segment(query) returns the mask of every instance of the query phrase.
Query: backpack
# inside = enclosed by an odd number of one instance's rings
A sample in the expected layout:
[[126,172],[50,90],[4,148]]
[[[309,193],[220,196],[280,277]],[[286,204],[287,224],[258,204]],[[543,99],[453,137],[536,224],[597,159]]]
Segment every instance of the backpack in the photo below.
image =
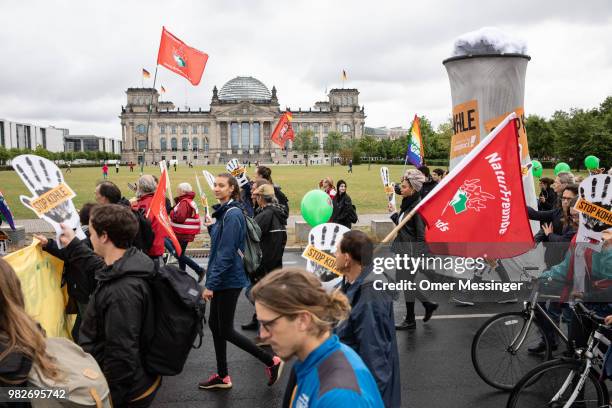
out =
[[[149,283],[152,290],[155,314],[155,328],[149,345],[143,357],[143,364],[148,373],[157,375],[168,376],[173,376],[181,373],[188,356],[192,348],[199,348],[202,344],[205,309],[205,303],[201,296],[203,288],[189,274],[172,265],[166,265],[158,268],[153,278]],[[194,346],[195,339],[199,336],[199,345]]]
[[139,209],[137,210],[131,210],[137,219],[139,228],[136,236],[134,239],[133,246],[139,249],[145,253],[147,253],[152,246],[154,241],[155,235],[154,230],[153,232],[151,221],[147,218],[146,218],[144,209]]
[[[238,250],[238,255],[242,258],[245,271],[250,278],[253,279],[257,276],[256,273],[262,262],[262,252],[260,244],[262,234],[261,229],[254,219],[243,213],[245,219],[246,225],[245,250],[243,254],[242,251]],[[232,208],[236,208],[238,207],[233,207],[227,210],[226,215]]]
[[56,381],[45,376],[38,365],[34,364],[28,376],[29,385],[41,389],[60,388],[65,389],[65,399],[56,400],[52,399],[31,399],[31,407],[87,407],[108,408],[112,407],[110,392],[106,379],[95,359],[72,341],[65,338],[45,338],[47,355],[55,358],[57,365],[63,376]]
[[356,223],[357,223],[358,219],[357,212],[356,214],[356,209],[355,205],[351,205],[351,207],[349,211],[349,222],[353,224]]

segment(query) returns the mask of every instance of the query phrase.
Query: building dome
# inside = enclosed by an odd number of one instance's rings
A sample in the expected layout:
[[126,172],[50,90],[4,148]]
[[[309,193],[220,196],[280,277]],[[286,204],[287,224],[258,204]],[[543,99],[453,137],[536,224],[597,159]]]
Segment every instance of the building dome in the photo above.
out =
[[269,90],[262,82],[255,78],[251,77],[243,77],[239,76],[232,79],[223,85],[218,95],[220,101],[234,102],[239,101],[270,101],[272,96]]

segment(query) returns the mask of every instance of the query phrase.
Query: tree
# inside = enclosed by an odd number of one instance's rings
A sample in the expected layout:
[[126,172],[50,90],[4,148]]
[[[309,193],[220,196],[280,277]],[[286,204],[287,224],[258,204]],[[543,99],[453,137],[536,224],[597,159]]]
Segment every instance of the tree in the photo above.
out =
[[342,145],[342,133],[335,131],[330,131],[324,143],[323,148],[324,152],[330,155],[331,159],[331,165],[333,166],[335,157],[337,152],[341,149]]
[[363,151],[368,157],[368,170],[370,170],[372,157],[376,153],[377,142],[375,138],[369,135],[367,135],[362,137],[359,141],[358,145],[361,151]]
[[306,166],[308,166],[308,157],[319,150],[319,146],[314,140],[314,132],[311,130],[302,130],[297,133],[293,142],[293,149],[304,156]]
[[525,121],[525,129],[527,134],[530,156],[534,158],[542,159],[556,156],[555,147],[555,133],[550,123],[545,118],[535,115],[529,115]]

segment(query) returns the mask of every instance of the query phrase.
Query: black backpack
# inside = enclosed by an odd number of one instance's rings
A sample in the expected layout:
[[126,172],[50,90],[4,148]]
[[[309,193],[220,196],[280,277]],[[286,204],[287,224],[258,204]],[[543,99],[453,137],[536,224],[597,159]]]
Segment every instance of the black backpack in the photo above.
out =
[[[172,376],[181,373],[184,365],[192,348],[199,348],[202,344],[205,309],[205,303],[201,296],[203,289],[189,274],[172,265],[167,265],[157,268],[154,278],[149,282],[152,289],[155,314],[155,329],[151,337],[151,341],[143,359],[145,369],[152,374],[166,376]],[[194,346],[195,339],[199,336],[198,346]]]
[[147,253],[152,246],[154,241],[155,235],[154,231],[153,231],[151,222],[145,215],[144,209],[137,210],[131,210],[137,219],[139,228],[136,236],[133,242],[133,246],[139,249],[145,253]]

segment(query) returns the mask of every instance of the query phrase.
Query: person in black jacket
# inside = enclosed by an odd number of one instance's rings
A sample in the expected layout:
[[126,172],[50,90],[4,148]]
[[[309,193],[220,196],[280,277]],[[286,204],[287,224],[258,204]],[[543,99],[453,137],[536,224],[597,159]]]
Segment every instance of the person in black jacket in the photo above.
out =
[[422,173],[426,180],[423,183],[422,187],[420,191],[420,195],[421,199],[425,198],[429,193],[431,191],[437,186],[438,182],[433,179],[430,172],[429,168],[424,165],[417,169]]
[[[425,224],[420,214],[416,213],[403,226],[399,231],[391,247],[392,251],[397,254],[405,254],[411,257],[416,257],[424,255],[426,251],[425,240]],[[395,224],[399,224],[418,203],[421,199],[420,192],[423,184],[426,180],[423,174],[419,170],[411,169],[406,172],[399,187],[399,193],[402,197],[399,214],[390,202],[389,210],[393,212],[391,219]],[[415,295],[422,303],[425,310],[423,321],[427,322],[438,307],[437,303],[429,301],[420,290],[406,290],[404,293],[406,305],[406,315],[403,321],[395,328],[399,330],[416,329],[414,309],[414,301]],[[403,280],[414,281],[417,272],[404,269],[397,269],[397,280]]]
[[[275,196],[273,185],[266,182],[253,191],[253,197],[257,203],[257,211],[254,219],[259,226],[262,234],[260,244],[262,252],[262,261],[260,266],[256,272],[256,278],[251,280],[253,285],[270,272],[276,269],[282,268],[282,260],[287,240],[287,233],[286,228],[288,216],[286,208],[279,204]],[[259,326],[257,320],[256,314],[253,314],[252,321],[240,327],[244,330],[257,330]]]
[[74,236],[74,232],[66,226],[59,240],[66,248],[67,262],[72,263],[85,270],[94,271],[98,283],[85,313],[79,335],[79,344],[96,359],[108,381],[114,407],[148,407],[152,402],[161,382],[161,377],[149,373],[143,368],[142,357],[154,331],[154,315],[152,293],[148,280],[152,278],[155,272],[153,261],[138,249],[130,246],[138,228],[138,221],[128,207],[116,204],[96,206],[91,213],[89,230],[91,242],[95,253]]
[[[64,261],[64,269],[62,277],[62,281],[66,284],[68,294],[72,301],[76,302],[76,319],[71,332],[74,341],[78,343],[78,335],[82,318],[88,305],[89,299],[95,288],[96,284],[95,277],[93,271],[79,268],[78,265],[66,262],[66,249],[58,246],[56,241],[52,239],[47,239],[43,236],[35,235],[38,240],[47,244],[43,245],[43,250]],[[92,245],[89,236],[88,224],[91,210],[96,205],[92,203],[85,203],[79,212],[80,223],[86,237],[82,242],[91,249]]]
[[333,208],[333,212],[329,222],[336,223],[345,226],[350,229],[357,216],[350,197],[346,191],[347,187],[345,180],[339,180],[337,183],[337,193],[332,200]]
[[[10,264],[0,257],[0,387],[24,387],[28,386],[27,378],[34,362],[46,377],[56,379],[61,378],[61,372],[45,350],[45,344],[44,333],[40,326],[31,318],[25,310],[24,297],[19,279]],[[30,402],[9,403],[11,407],[30,407]],[[0,407],[9,406],[0,401]]]
[[387,276],[374,274],[372,265],[373,255],[373,243],[363,231],[353,230],[344,234],[337,248],[336,255],[337,270],[344,276],[339,287],[349,300],[351,307],[349,318],[340,323],[335,332],[343,343],[354,349],[368,367],[375,379],[379,390],[386,407],[401,407],[401,391],[399,357],[396,338],[393,307],[393,293],[375,289],[374,280],[385,280]]
[[289,214],[289,208],[288,199],[285,194],[281,191],[281,187],[274,184],[272,180],[271,173],[272,172],[270,168],[265,166],[258,166],[256,170],[256,178],[261,178],[266,180],[274,186],[275,195],[280,205],[285,206]]
[[540,185],[541,189],[538,202],[538,210],[542,211],[546,211],[551,210],[555,207],[558,201],[557,195],[552,186],[554,180],[546,177],[540,178]]

